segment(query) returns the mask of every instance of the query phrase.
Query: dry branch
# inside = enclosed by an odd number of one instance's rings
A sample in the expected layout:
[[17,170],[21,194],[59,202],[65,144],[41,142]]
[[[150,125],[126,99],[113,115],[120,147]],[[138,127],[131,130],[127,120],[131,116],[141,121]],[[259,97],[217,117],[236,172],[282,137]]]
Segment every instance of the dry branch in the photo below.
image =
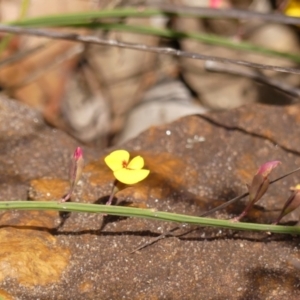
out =
[[210,61],[206,61],[205,65],[205,69],[208,71],[227,74],[233,75],[240,76],[254,80],[257,82],[270,86],[280,91],[285,93],[290,96],[295,97],[300,99],[300,89],[289,85],[277,79],[269,78],[259,72],[260,71],[249,69],[242,69],[236,66],[226,66],[222,64]]
[[198,53],[190,52],[183,51],[171,48],[149,46],[142,44],[123,42],[111,39],[105,39],[90,35],[81,35],[74,33],[64,33],[60,32],[41,29],[26,28],[15,26],[6,25],[0,24],[0,32],[3,32],[21,35],[30,35],[43,37],[47,37],[53,39],[69,40],[70,41],[94,44],[116,47],[149,52],[160,54],[164,54],[187,58],[207,61],[207,60],[225,63],[230,64],[239,65],[259,69],[270,70],[287,73],[300,74],[300,68],[292,68],[277,66],[262,64],[254,63],[246,61],[241,60],[229,59],[215,56],[211,56],[203,55]]

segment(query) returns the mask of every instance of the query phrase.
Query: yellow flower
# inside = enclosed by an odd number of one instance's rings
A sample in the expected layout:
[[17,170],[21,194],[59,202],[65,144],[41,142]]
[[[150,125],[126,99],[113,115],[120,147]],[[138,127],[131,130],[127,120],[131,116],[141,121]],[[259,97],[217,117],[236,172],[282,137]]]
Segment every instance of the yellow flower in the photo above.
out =
[[300,15],[300,1],[298,0],[289,0],[287,4],[284,10],[285,10],[285,14],[289,16],[295,17],[299,17]]
[[108,167],[112,170],[114,175],[117,180],[125,184],[134,184],[143,180],[149,175],[150,171],[145,169],[143,169],[144,165],[144,159],[140,156],[136,156],[129,162],[130,154],[125,150],[117,150],[106,156],[104,160]]

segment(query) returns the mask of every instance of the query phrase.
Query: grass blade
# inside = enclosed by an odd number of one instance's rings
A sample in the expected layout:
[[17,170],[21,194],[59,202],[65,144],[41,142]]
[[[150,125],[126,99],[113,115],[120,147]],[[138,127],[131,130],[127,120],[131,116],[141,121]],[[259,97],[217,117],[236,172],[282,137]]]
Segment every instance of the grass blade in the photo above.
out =
[[233,222],[229,220],[224,220],[216,219],[185,215],[167,212],[157,211],[153,209],[145,209],[117,206],[99,205],[95,204],[75,203],[70,202],[66,203],[59,203],[55,201],[0,201],[0,210],[10,210],[14,209],[23,210],[52,210],[68,212],[97,213],[109,214],[118,216],[133,217],[152,219],[156,220],[173,222],[184,223],[195,225],[204,226],[225,228],[235,230],[259,231],[286,234],[300,234],[300,226],[292,226],[270,225],[250,223],[240,222]]

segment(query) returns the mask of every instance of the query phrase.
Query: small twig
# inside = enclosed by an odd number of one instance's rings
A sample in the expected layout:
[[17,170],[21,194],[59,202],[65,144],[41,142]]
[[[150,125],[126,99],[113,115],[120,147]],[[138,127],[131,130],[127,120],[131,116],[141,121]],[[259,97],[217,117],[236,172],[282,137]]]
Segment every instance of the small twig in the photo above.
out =
[[74,33],[65,33],[47,30],[27,28],[16,26],[2,25],[1,23],[0,28],[0,32],[5,32],[9,33],[30,35],[46,37],[54,39],[67,40],[78,42],[89,43],[116,47],[149,52],[160,54],[164,54],[171,55],[179,57],[184,57],[199,60],[205,60],[216,61],[224,63],[237,65],[250,67],[259,69],[270,70],[287,73],[300,74],[300,69],[296,68],[292,68],[277,66],[255,63],[250,62],[241,60],[230,59],[214,56],[208,56],[193,52],[188,52],[175,49],[162,47],[148,46],[143,44],[139,44],[126,42],[121,42],[116,40],[108,39],[103,39],[96,36],[82,35]]
[[255,70],[246,69],[242,69],[238,67],[234,66],[225,66],[222,64],[215,62],[210,61],[206,61],[205,65],[205,69],[208,71],[230,74],[234,75],[241,76],[252,79],[260,83],[268,85],[274,88],[291,96],[299,98],[298,100],[300,100],[300,89],[291,86],[283,82],[276,79],[269,78],[265,76],[259,72]]
[[[182,228],[182,225],[174,227],[173,228],[155,238],[148,242],[135,249],[131,252],[129,253],[131,254],[142,249],[151,245],[162,239],[163,239],[169,235],[174,236],[176,236],[172,233],[177,230]],[[247,192],[230,200],[219,206],[215,207],[215,208],[203,213],[198,216],[200,217],[205,217],[225,208],[231,204],[239,200],[240,200],[249,195],[249,192]],[[272,184],[290,175],[299,171],[300,171],[300,167],[286,174],[271,181],[270,180],[270,184]],[[177,236],[175,237],[180,237],[199,229],[199,225],[197,227]]]

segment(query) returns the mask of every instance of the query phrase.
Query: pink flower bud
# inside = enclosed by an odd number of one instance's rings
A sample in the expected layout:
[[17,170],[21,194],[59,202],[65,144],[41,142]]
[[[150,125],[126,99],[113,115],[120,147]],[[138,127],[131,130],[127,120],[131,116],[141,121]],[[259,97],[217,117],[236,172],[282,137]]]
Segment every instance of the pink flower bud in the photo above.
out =
[[279,161],[271,161],[269,162],[264,163],[266,164],[261,165],[259,169],[256,174],[260,174],[261,175],[265,178],[270,174],[272,170],[280,164],[282,163]]
[[209,7],[214,8],[218,8],[220,6],[221,2],[221,0],[210,0],[209,3]]
[[67,195],[62,198],[61,201],[62,202],[69,200],[72,194],[74,189],[80,178],[83,170],[84,164],[83,154],[83,150],[79,147],[78,146],[75,150],[71,160],[69,177],[70,183],[70,189]]
[[75,186],[77,183],[81,175],[83,168],[84,164],[83,153],[82,149],[79,147],[77,147],[73,155],[70,168],[70,178],[71,186]]
[[278,224],[283,217],[296,209],[300,206],[300,185],[298,184],[297,186],[291,189],[292,191],[292,193],[285,203],[283,207],[279,216],[273,224]]
[[269,179],[268,177],[272,170],[276,167],[282,162],[279,161],[271,161],[261,165],[256,174],[253,178],[252,182],[250,186],[248,186],[249,194],[249,202],[245,209],[244,210],[238,217],[234,218],[235,221],[238,221],[244,217],[258,200],[265,194],[269,186]]
[[272,170],[276,167],[282,162],[279,161],[271,161],[261,165],[256,174],[253,178],[252,182],[249,188],[249,190],[250,200],[254,203],[258,201],[265,193],[267,190],[269,186],[269,181],[268,177]]
[[81,147],[77,147],[73,155],[73,159],[77,161],[78,161],[78,160],[83,158],[83,149],[82,151]]

